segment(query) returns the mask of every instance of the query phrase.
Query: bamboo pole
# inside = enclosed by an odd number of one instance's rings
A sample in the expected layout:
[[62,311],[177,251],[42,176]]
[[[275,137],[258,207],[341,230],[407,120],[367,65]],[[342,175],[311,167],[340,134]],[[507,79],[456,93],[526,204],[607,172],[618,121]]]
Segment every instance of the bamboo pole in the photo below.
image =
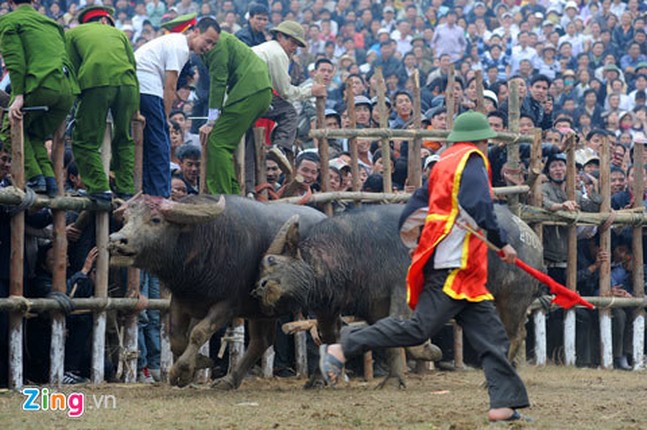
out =
[[[611,323],[611,311],[608,309],[599,309],[600,327],[600,337],[601,367],[605,369],[611,369],[613,365],[612,336]],[[610,185],[609,181],[610,171],[610,165],[609,161],[610,155],[609,147],[607,138],[603,137],[602,145],[600,147],[600,179],[599,183],[602,200],[600,210],[603,212],[609,212],[611,208],[610,203]],[[611,295],[610,261],[603,261],[599,270],[599,274],[600,296],[607,297]],[[611,232],[608,228],[600,231],[600,249],[610,254],[611,248]]]
[[[509,110],[508,114],[509,122],[509,131],[517,136],[519,132],[520,106],[519,91],[519,83],[515,80],[510,81],[510,93],[508,99],[509,103],[508,106]],[[520,164],[519,145],[510,145],[507,149],[507,162],[508,168],[514,171],[520,169]],[[511,212],[518,216],[519,214],[519,201],[518,196],[510,196],[508,199],[508,204]]]
[[[319,139],[316,139],[320,161],[320,183],[322,192],[326,192],[330,190],[329,164],[330,158],[330,152],[328,139],[325,136]],[[325,116],[326,96],[322,96],[320,97],[316,97],[316,112],[317,116],[316,125],[317,129],[325,129]],[[325,214],[330,218],[333,214],[333,208],[331,203],[325,203],[323,208]],[[322,80],[318,75],[317,80],[317,84],[323,84]]]
[[[408,201],[412,193],[383,193],[361,192],[330,192],[328,193],[321,193],[313,194],[309,202],[318,204],[329,201],[347,201],[358,200],[366,202],[395,203],[404,203]],[[530,189],[525,185],[494,188],[494,194],[498,196],[516,193],[527,193]],[[269,202],[272,203],[281,203],[298,204],[302,199],[302,197],[289,197]]]
[[[109,213],[104,211],[96,212],[96,245],[98,249],[96,264],[95,297],[103,298],[107,297],[108,287],[109,256],[107,248],[108,244],[109,228]],[[91,380],[93,384],[98,384],[104,381],[105,345],[106,323],[106,311],[99,311],[94,315],[93,328],[92,359]],[[112,138],[112,124],[111,120],[107,120],[106,128],[103,142],[101,150],[101,155],[104,172],[108,174],[110,166],[110,154]]]
[[[391,139],[412,139],[418,137],[425,139],[432,139],[438,141],[445,141],[451,130],[431,130],[425,129],[421,130],[405,129],[387,129],[379,128],[357,129],[351,127],[346,129],[326,129],[322,130],[316,129],[310,131],[309,136],[313,138],[352,138],[354,137],[380,139],[384,138]],[[490,140],[500,142],[504,144],[532,143],[534,137],[530,136],[517,135],[509,132],[501,132]]]
[[454,86],[455,76],[455,69],[452,63],[449,68],[447,84],[445,94],[445,102],[447,109],[447,118],[446,123],[448,132],[453,129],[455,112]]
[[[265,133],[265,127],[255,127],[253,130],[253,136],[255,148],[255,170],[256,186],[267,183],[266,173],[267,173],[265,162],[266,156]],[[259,192],[263,198],[267,199],[268,195],[267,190],[264,190]]]
[[475,73],[476,90],[477,98],[477,110],[487,116],[487,111],[484,102],[484,88],[482,70],[477,70]]
[[[529,203],[533,206],[541,208],[543,205],[543,199],[542,184],[539,179],[541,174],[542,166],[542,134],[541,129],[535,128],[533,134],[534,140],[531,149],[531,157],[528,181],[531,187]],[[543,307],[534,311],[533,316],[535,339],[535,345],[534,352],[536,365],[544,366],[547,360],[546,315],[546,311]],[[531,225],[541,243],[543,240],[543,228],[542,223],[535,223]]]
[[[420,156],[422,143],[421,138],[418,136],[409,142],[408,149],[408,175],[407,173],[408,184],[416,189],[422,185],[422,180],[421,171],[422,169]],[[413,83],[414,87],[413,98],[413,120],[414,128],[418,130],[422,128],[421,121],[421,102],[419,78],[419,73],[416,68],[413,75]]]
[[[53,215],[53,240],[54,266],[52,274],[52,291],[63,294],[67,293],[66,271],[67,265],[67,247],[65,210],[54,210]],[[53,386],[60,387],[63,381],[65,354],[65,334],[66,318],[64,312],[54,312],[52,316],[50,355],[50,382]],[[65,148],[64,144],[65,122],[63,122],[56,131],[53,138],[52,161],[58,189],[57,197],[63,196],[65,188],[64,163],[64,156]]]
[[[381,129],[388,129],[388,114],[386,106],[386,86],[381,66],[376,69],[377,89],[379,120],[379,125]],[[380,137],[380,145],[382,154],[383,174],[383,191],[386,193],[393,191],[392,180],[391,155],[390,140],[386,137]]]
[[[22,211],[13,215],[10,222],[11,234],[10,273],[9,296],[23,297],[24,261],[24,249],[25,213]],[[9,320],[9,388],[19,390],[23,385],[23,328],[22,313],[16,312],[10,312]],[[14,121],[11,127],[12,156],[11,173],[14,185],[21,190],[25,188],[24,159],[24,135],[22,118]]]
[[[124,362],[124,383],[137,383],[137,377],[138,335],[138,316],[139,312],[133,311],[125,315],[124,328],[123,350],[121,356]],[[143,116],[136,114],[133,118],[131,125],[133,138],[135,145],[134,169],[133,173],[134,177],[135,193],[142,191],[143,175],[143,128],[145,124]],[[130,266],[127,270],[127,297],[138,298],[140,294],[140,286],[142,274],[140,270]]]
[[[632,234],[632,252],[633,258],[632,262],[633,290],[634,298],[644,299],[645,295],[644,276],[643,231],[641,226],[633,227]],[[633,334],[633,364],[634,370],[638,370],[642,368],[644,356],[645,328],[645,312],[643,308],[638,308],[634,311]],[[644,169],[639,168],[635,168],[633,172],[634,181],[633,188],[635,190],[643,189],[644,179]],[[645,162],[644,157],[644,146],[636,144],[634,147],[634,166],[644,166]],[[633,207],[639,210],[644,210],[643,205],[643,193],[634,193],[634,202]]]
[[[575,291],[577,287],[577,282],[576,278],[577,270],[577,224],[568,225],[567,244],[567,256],[566,285],[569,289]],[[575,330],[576,326],[575,309],[571,309],[564,312],[564,339],[565,365],[570,366],[574,366],[576,361],[576,337]],[[575,146],[571,144],[567,149],[566,195],[568,201],[576,201],[576,187],[577,173],[575,163]]]
[[[357,140],[355,137],[351,137],[348,142],[351,156],[351,164],[352,186],[352,191],[360,191],[361,185],[359,175],[359,159],[358,153]],[[349,124],[351,129],[355,129],[356,125],[356,119],[354,97],[351,85],[347,85],[346,90],[347,112],[349,119]]]

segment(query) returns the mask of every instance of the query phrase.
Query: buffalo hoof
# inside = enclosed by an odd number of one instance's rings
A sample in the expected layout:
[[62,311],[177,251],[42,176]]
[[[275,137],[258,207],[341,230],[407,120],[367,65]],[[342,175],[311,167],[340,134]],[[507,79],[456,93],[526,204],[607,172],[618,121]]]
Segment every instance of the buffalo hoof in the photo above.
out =
[[399,375],[387,375],[374,389],[383,389],[386,387],[393,387],[399,389],[406,389],[406,382],[403,376]]
[[234,380],[232,376],[229,374],[225,376],[214,381],[211,386],[212,389],[220,391],[229,391],[237,389],[237,385]]
[[304,386],[304,389],[308,390],[325,388],[325,382],[322,376],[319,372],[317,372],[311,376]]
[[196,366],[181,359],[179,359],[172,367],[169,373],[169,383],[176,386],[180,387],[184,387],[190,384],[193,380],[194,375]]

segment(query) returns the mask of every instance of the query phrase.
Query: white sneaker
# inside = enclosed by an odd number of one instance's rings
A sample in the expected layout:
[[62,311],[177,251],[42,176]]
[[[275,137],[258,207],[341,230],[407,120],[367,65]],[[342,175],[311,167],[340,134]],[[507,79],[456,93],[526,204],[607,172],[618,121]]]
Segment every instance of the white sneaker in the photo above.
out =
[[148,368],[144,367],[146,368],[141,369],[139,373],[138,372],[137,382],[140,383],[147,383],[145,384],[153,383],[155,382],[148,369]]
[[160,382],[161,378],[161,373],[160,369],[149,369],[150,377],[151,375],[155,382]]

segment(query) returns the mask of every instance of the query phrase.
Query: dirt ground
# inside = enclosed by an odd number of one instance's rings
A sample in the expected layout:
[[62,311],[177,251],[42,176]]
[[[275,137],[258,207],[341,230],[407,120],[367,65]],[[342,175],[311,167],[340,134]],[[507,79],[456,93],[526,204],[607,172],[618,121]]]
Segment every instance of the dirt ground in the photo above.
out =
[[[426,375],[409,375],[407,390],[375,390],[376,381],[351,380],[350,384],[333,389],[302,390],[303,381],[295,378],[263,380],[255,377],[246,379],[239,390],[231,392],[217,392],[203,386],[180,389],[164,385],[114,385],[64,387],[60,392],[66,393],[79,392],[85,395],[85,411],[81,417],[71,419],[65,411],[22,411],[22,404],[26,398],[23,394],[6,391],[0,392],[0,422],[2,428],[13,429],[41,428],[50,429],[167,429],[439,429],[515,428],[564,429],[647,429],[647,374],[643,372],[630,372],[554,367],[538,368],[527,366],[520,373],[527,385],[533,406],[524,413],[536,419],[534,423],[489,425],[485,418],[488,403],[486,390],[480,387],[484,377],[480,370],[449,372],[435,371]],[[108,408],[96,408],[108,396],[114,396],[114,405],[106,401]]]

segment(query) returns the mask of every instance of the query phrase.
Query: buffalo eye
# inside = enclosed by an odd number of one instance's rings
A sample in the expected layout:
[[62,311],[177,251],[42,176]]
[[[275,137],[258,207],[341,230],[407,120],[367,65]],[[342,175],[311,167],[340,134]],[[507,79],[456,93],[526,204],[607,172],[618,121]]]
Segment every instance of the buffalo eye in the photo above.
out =
[[160,224],[161,222],[161,218],[157,217],[155,217],[151,219],[151,223],[154,224]]

